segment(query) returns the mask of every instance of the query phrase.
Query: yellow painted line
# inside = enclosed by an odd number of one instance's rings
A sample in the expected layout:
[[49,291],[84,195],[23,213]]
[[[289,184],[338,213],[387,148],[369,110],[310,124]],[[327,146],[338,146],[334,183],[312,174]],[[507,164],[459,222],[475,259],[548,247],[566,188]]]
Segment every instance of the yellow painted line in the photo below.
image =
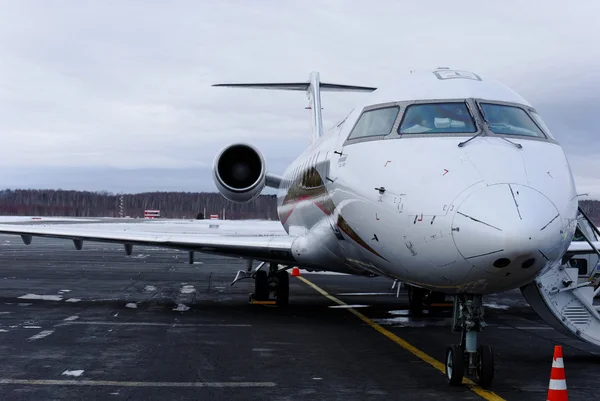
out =
[[47,380],[25,379],[0,379],[0,385],[12,384],[23,385],[49,385],[72,386],[103,386],[126,387],[167,387],[190,388],[208,387],[215,388],[240,388],[263,387],[275,387],[277,383],[269,382],[142,382],[120,381],[81,380]]
[[[445,365],[412,345],[398,336],[384,328],[353,308],[344,308],[353,314],[367,324],[406,350],[410,352],[445,375]],[[484,389],[468,378],[464,377],[463,382],[474,392],[483,398],[489,401],[507,401],[493,392]],[[331,295],[310,281],[300,276],[298,278],[324,296],[337,304],[348,306],[346,303]]]

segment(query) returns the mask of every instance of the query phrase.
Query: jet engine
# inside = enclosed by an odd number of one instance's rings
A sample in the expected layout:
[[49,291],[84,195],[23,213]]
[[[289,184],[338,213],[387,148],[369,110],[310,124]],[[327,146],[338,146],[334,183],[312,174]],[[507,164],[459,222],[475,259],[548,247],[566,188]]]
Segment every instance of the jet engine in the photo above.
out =
[[226,147],[216,155],[213,165],[213,179],[220,193],[227,199],[234,202],[242,203],[251,201],[258,196],[266,185],[266,165],[263,156],[257,149],[250,145],[246,144],[234,144]]

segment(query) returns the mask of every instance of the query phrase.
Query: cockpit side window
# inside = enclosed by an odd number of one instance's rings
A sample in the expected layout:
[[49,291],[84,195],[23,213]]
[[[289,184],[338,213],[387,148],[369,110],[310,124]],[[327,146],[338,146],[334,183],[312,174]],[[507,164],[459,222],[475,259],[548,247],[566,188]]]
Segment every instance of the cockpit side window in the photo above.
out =
[[439,103],[415,104],[408,106],[399,129],[399,134],[425,134],[448,133],[475,133],[477,129],[473,119],[465,103],[463,102],[453,102],[451,103]]
[[483,116],[488,123],[492,132],[496,134],[529,136],[545,138],[546,137],[542,131],[525,111],[519,107],[487,103],[480,103]]
[[395,122],[400,109],[395,106],[394,107],[380,108],[367,111],[363,113],[354,127],[348,139],[354,139],[375,136],[384,136],[390,134]]
[[536,111],[532,110],[528,110],[533,118],[538,125],[547,136],[555,140],[555,138],[549,129]]

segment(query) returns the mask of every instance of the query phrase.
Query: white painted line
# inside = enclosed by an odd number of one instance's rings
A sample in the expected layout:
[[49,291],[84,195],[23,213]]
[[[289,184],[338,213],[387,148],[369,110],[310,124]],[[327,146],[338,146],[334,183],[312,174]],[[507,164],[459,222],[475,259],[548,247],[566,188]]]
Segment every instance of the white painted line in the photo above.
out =
[[37,340],[46,337],[50,335],[55,331],[53,330],[45,330],[29,338],[29,340]]
[[149,292],[151,292],[156,291],[156,287],[151,285],[149,285],[144,288],[144,291]]
[[0,332],[8,332],[8,330],[2,329],[0,329]]
[[62,375],[79,377],[80,376],[83,374],[84,370],[67,370],[63,372]]
[[128,303],[124,306],[126,306],[126,308],[130,308],[135,309],[137,308],[137,304],[135,303]]
[[75,386],[102,386],[125,387],[164,387],[187,388],[198,388],[202,387],[223,388],[240,388],[263,387],[275,387],[277,384],[273,382],[138,382],[116,381],[75,380],[54,380],[0,379],[0,385],[12,384],[25,385],[52,385]]
[[335,305],[333,306],[328,306],[328,308],[339,308],[343,309],[350,308],[362,308],[369,307],[369,305]]
[[55,326],[80,325],[94,325],[117,326],[138,326],[171,327],[239,327],[251,327],[251,324],[223,324],[219,323],[195,324],[187,324],[167,323],[145,322],[120,322],[98,321],[70,321],[68,322],[60,323]]
[[39,329],[43,327],[39,326],[23,326],[23,328],[28,329]]
[[75,315],[68,317],[63,320],[65,321],[73,321],[78,319],[79,317],[78,315]]
[[78,298],[70,298],[65,301],[65,302],[74,303],[79,302],[82,300]]
[[338,293],[335,295],[340,296],[376,296],[380,295],[395,296],[395,293],[385,292],[374,292],[370,293],[366,292],[364,293]]

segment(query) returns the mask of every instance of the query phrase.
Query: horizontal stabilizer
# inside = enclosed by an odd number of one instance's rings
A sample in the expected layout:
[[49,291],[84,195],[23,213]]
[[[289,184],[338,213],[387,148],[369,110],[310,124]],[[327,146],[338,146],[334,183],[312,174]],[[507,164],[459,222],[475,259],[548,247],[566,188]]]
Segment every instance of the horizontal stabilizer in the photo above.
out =
[[[249,83],[215,84],[211,86],[218,87],[245,88],[279,90],[300,91],[307,91],[310,86],[310,82],[302,82],[298,83]],[[320,91],[337,92],[373,92],[378,88],[372,87],[324,83],[320,83]]]
[[312,138],[313,142],[323,135],[323,126],[321,110],[322,110],[320,93],[323,91],[328,92],[373,92],[378,88],[372,87],[324,83],[320,81],[320,74],[315,71],[310,74],[308,81],[291,83],[241,83],[219,84],[214,84],[213,87],[247,88],[256,89],[281,90],[294,91],[302,91],[306,92],[309,102],[308,108],[311,112],[312,120],[312,129],[313,133]]

